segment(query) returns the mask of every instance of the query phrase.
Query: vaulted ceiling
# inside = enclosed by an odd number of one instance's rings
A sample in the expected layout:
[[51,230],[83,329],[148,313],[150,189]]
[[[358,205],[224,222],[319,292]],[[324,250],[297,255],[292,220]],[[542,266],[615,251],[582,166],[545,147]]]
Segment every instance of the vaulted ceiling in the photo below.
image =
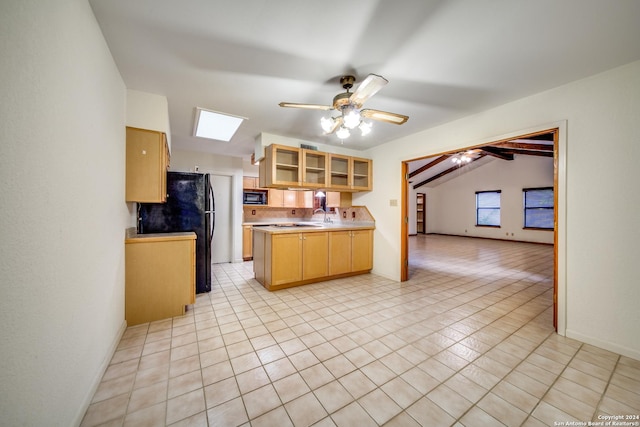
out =
[[[435,156],[409,162],[409,172],[410,186],[415,189],[425,186],[436,186],[459,174],[483,164],[483,158],[493,158],[502,161],[513,161],[516,155],[540,156],[554,158],[554,132],[549,132],[506,141],[500,141],[468,149],[460,152],[450,153],[445,153]],[[469,162],[462,161],[461,163],[452,162],[454,158],[465,155]]]
[[[127,88],[167,96],[173,148],[249,157],[256,137],[265,132],[292,138],[362,150],[582,78],[640,59],[640,1],[634,0],[350,0],[299,1],[292,0],[88,0]],[[358,83],[371,72],[383,76],[390,82],[366,103],[366,107],[408,115],[410,120],[401,126],[375,121],[371,135],[353,135],[343,142],[334,135],[323,135],[319,122],[324,112],[278,107],[279,102],[330,104],[334,96],[343,91],[338,82],[344,74],[355,74]],[[248,118],[230,142],[207,140],[192,136],[196,106]],[[486,155],[504,152],[506,146],[484,149]]]

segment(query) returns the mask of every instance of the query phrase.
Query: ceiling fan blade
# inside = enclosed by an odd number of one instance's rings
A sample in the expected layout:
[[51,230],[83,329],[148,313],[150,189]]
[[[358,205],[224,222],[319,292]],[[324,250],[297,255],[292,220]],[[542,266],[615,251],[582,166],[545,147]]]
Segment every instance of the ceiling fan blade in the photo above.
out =
[[356,105],[360,108],[364,102],[376,93],[389,82],[384,77],[377,75],[373,74],[369,74],[362,83],[360,83],[355,92],[350,96],[350,102]]
[[279,103],[280,108],[281,107],[292,108],[296,108],[316,110],[332,110],[333,106],[314,104],[291,103],[287,102],[283,102]]
[[408,116],[395,113],[388,112],[377,110],[365,109],[360,112],[362,116],[371,119],[399,125],[404,124],[409,118]]

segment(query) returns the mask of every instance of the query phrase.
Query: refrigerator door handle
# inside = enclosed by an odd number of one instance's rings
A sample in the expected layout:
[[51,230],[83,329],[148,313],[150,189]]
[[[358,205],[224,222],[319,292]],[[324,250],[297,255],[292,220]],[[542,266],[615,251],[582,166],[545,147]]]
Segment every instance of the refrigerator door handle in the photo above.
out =
[[210,245],[211,245],[213,238],[214,231],[215,225],[215,203],[214,194],[212,186],[209,186],[210,200],[210,206],[211,210],[207,211],[207,214],[209,214],[211,219],[210,222],[211,222],[210,233]]

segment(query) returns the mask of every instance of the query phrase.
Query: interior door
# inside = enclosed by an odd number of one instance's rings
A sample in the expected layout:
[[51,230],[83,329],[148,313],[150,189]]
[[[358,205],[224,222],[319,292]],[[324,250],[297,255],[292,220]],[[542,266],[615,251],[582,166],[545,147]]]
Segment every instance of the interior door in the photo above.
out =
[[211,254],[211,263],[224,263],[233,261],[233,255],[232,210],[232,176],[210,174],[211,185],[213,190],[215,202],[215,224],[212,241]]

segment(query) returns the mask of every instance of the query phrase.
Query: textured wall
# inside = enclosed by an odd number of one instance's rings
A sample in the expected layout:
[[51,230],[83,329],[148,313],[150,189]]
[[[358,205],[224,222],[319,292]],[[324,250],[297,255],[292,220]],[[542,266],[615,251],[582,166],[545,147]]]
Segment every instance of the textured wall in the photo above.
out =
[[125,124],[125,88],[87,0],[11,1],[0,2],[0,118],[0,172],[2,179],[0,190],[0,342],[0,426],[71,426],[79,423],[124,327],[124,230],[131,221],[131,213],[124,201]]

